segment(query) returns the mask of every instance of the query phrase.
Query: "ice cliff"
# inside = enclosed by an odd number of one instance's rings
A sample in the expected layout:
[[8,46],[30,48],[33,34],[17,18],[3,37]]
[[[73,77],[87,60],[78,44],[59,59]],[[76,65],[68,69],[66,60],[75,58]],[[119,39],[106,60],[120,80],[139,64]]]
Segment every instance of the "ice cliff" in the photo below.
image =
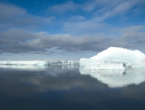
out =
[[81,58],[79,62],[81,67],[83,67],[85,69],[91,69],[89,70],[98,69],[121,69],[125,70],[123,69],[138,68],[145,68],[145,54],[141,52],[138,50],[132,50],[121,48],[115,47],[111,47],[107,49],[88,59],[86,58]]

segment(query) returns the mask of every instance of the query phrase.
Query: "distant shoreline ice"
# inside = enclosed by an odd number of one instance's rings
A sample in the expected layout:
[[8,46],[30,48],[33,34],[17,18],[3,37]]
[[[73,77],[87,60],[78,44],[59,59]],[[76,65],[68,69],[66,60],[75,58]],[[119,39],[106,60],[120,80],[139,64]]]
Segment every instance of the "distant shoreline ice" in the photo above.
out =
[[52,60],[50,61],[0,61],[0,66],[11,66],[9,65],[16,66],[28,66],[26,67],[31,66],[29,67],[33,66],[38,67],[42,67],[54,65],[71,65],[75,66],[79,65],[79,61],[67,60]]

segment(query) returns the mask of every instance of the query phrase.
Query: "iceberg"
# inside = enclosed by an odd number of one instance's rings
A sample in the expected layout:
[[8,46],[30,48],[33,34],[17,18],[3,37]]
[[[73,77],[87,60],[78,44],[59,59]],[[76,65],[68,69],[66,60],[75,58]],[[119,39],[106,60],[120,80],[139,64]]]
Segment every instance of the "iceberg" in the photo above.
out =
[[132,50],[116,47],[111,47],[107,49],[88,59],[86,58],[81,58],[79,62],[81,67],[83,67],[85,69],[122,69],[124,70],[134,68],[145,68],[145,54],[141,52],[138,50]]

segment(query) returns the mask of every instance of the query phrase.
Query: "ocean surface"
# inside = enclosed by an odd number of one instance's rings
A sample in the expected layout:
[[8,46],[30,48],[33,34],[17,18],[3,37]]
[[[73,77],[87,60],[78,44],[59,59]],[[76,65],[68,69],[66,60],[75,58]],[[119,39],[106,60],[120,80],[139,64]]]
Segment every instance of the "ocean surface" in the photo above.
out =
[[0,67],[0,110],[145,110],[145,70],[134,70],[126,72],[114,71],[86,71],[82,70],[79,66],[50,66],[52,67],[40,68],[18,68]]

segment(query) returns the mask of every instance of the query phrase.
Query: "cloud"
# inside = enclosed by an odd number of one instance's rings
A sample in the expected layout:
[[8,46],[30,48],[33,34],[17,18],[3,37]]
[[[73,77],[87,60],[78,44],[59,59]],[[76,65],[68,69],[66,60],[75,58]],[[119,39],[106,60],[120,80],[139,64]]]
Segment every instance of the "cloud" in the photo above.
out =
[[63,26],[65,32],[68,32],[72,34],[72,33],[79,34],[77,33],[82,34],[86,34],[96,32],[94,33],[100,32],[106,28],[107,26],[107,24],[103,23],[96,22],[94,19],[90,19],[92,20],[77,21],[73,21],[65,22]]
[[[1,14],[0,21],[0,51],[2,53],[32,53],[37,54],[66,53],[71,53],[91,51],[99,52],[111,46],[116,46],[128,48],[133,49],[140,49],[143,51],[145,51],[143,47],[144,43],[145,31],[144,33],[145,25],[131,25],[124,27],[121,24],[117,26],[113,26],[112,23],[106,22],[107,19],[120,15],[122,16],[129,12],[133,9],[137,7],[141,4],[145,3],[144,0],[133,1],[129,0],[114,0],[111,2],[108,0],[91,0],[93,1],[88,1],[81,4],[76,3],[72,2],[67,2],[63,4],[58,4],[47,8],[49,9],[46,11],[51,13],[55,12],[56,16],[50,16],[46,17],[42,16],[37,16],[30,14],[24,9],[14,5],[8,4],[0,3],[0,16]],[[58,14],[67,14],[65,13],[70,12],[68,16],[61,16]],[[49,34],[49,30],[54,30],[50,32],[54,34]],[[63,18],[68,17],[67,20]],[[45,29],[45,31],[41,30]]]
[[[143,47],[144,47],[145,37],[145,31],[141,31],[145,28],[145,26],[141,25],[137,25],[139,26],[132,26],[118,29],[118,33],[120,33],[120,36],[116,37],[112,37],[108,35],[103,34],[84,36],[73,36],[69,34],[50,34],[46,32],[42,32],[32,33],[21,30],[11,30],[1,33],[0,34],[1,38],[0,39],[0,44],[1,42],[0,49],[1,53],[27,53],[25,52],[32,53],[37,53],[41,54],[48,53],[50,54],[56,52],[72,53],[79,52],[88,51],[92,51],[99,52],[111,46],[123,47],[131,49],[138,49],[144,51],[145,51]],[[133,32],[130,31],[133,30]]]
[[10,30],[2,33],[0,33],[1,38],[0,36],[0,42],[1,44],[0,49],[1,53],[17,53],[25,51],[26,52],[28,52],[33,49],[31,47],[27,45],[27,42],[33,38],[33,35],[22,30]]
[[59,4],[49,7],[47,10],[47,12],[51,11],[56,13],[60,13],[61,14],[69,11],[73,11],[77,9],[78,9],[79,5],[72,2],[67,2],[63,4]]
[[[96,14],[96,18],[94,18],[98,21],[103,21],[110,17],[116,16],[117,15],[121,15],[125,14],[129,11],[136,6],[138,6],[140,4],[145,3],[143,0],[133,1],[129,0],[125,1],[127,0],[118,0],[117,2],[115,1],[109,2],[111,1],[109,1],[102,5],[104,5],[104,6],[98,10]],[[98,13],[100,16],[97,16]]]
[[[67,52],[74,52],[90,50],[97,50],[96,46],[100,44],[100,42],[106,41],[104,40],[108,38],[103,37],[91,38],[90,40],[90,37],[78,37],[72,36],[68,34],[55,34],[53,35],[46,32],[33,33],[29,33],[25,31],[19,30],[10,30],[0,34],[1,38],[0,39],[1,45],[0,47],[1,53],[19,53],[23,52],[38,53],[50,52],[54,52],[53,50],[55,50],[55,52],[64,51]],[[104,44],[103,42],[102,44]]]
[[0,16],[1,14],[0,21],[0,29],[2,30],[6,30],[12,28],[20,28],[27,29],[36,30],[46,25],[47,24],[49,24],[53,19],[54,21],[55,17],[41,17],[32,15],[28,13],[27,12],[26,10],[17,6],[9,4],[1,3],[0,4]]
[[[110,2],[109,0],[102,0],[104,1],[98,0],[92,0],[94,1],[89,1],[82,4],[79,4],[77,10],[80,10],[86,14],[84,14],[80,15],[86,19],[82,20],[78,20],[76,16],[76,18],[74,17],[75,20],[69,21],[66,20],[63,24],[64,24],[63,27],[64,31],[69,33],[70,32],[75,34],[79,34],[81,33],[86,34],[94,32],[105,32],[103,31],[109,29],[109,24],[111,27],[114,19],[114,17],[121,16],[118,21],[117,23],[120,24],[121,27],[123,25],[119,22],[122,21],[126,18],[130,19],[130,15],[129,17],[127,14],[132,12],[132,14],[134,13],[133,9],[134,10],[142,4],[145,4],[145,1],[143,0],[134,1],[128,0],[118,0],[116,1],[114,0]],[[111,24],[110,22],[106,22],[106,20],[110,19],[111,17]],[[140,7],[140,11],[142,10]],[[72,19],[73,15],[71,18]]]
[[139,31],[140,32],[145,32],[145,26],[141,25],[136,25],[138,26],[132,26],[126,27],[121,30],[122,33],[134,33]]
[[68,20],[73,21],[80,21],[85,20],[85,17],[78,15],[77,15],[70,17],[70,19]]

